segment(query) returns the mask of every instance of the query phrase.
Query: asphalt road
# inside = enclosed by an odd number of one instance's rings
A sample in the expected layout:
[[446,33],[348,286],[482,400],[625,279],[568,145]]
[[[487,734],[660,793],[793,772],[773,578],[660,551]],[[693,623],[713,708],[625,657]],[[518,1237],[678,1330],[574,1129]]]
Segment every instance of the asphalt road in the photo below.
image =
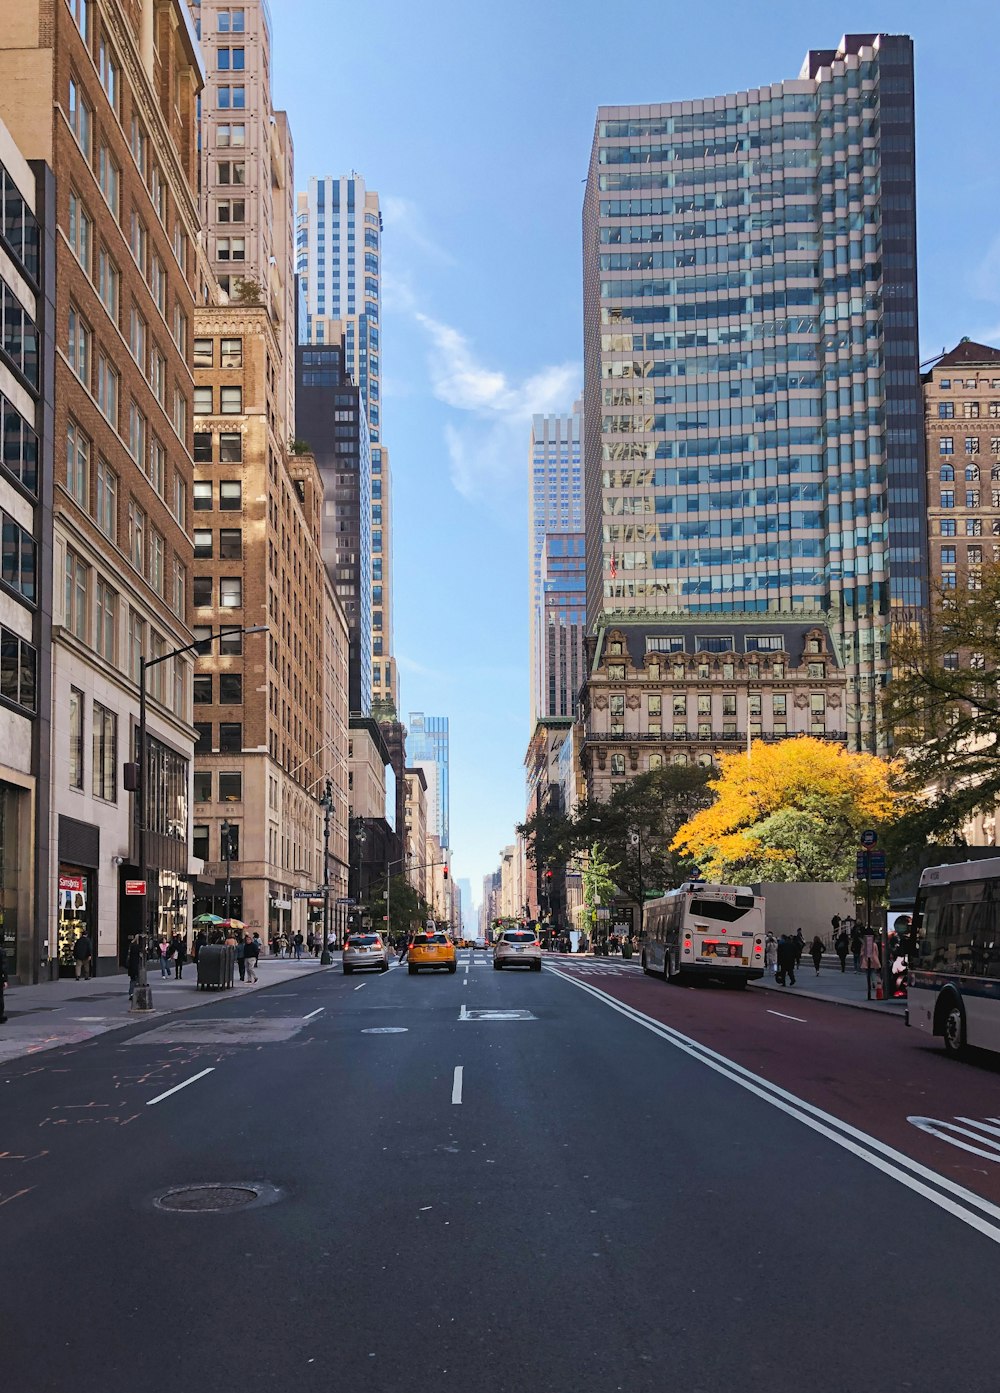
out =
[[[781,1018],[755,1037],[756,1064],[736,1058],[755,994],[675,991],[626,971],[573,982],[557,971],[493,973],[484,954],[456,975],[311,976],[0,1069],[0,1222],[5,1280],[0,1291],[2,1384],[21,1393],[211,1390],[517,1390],[688,1390],[692,1393],[849,1393],[861,1389],[995,1393],[997,1377],[992,1305],[1000,1268],[1000,1212],[944,1173],[921,1176],[901,1152],[795,1089],[781,1062],[810,1048],[806,1034],[790,1049]],[[254,1204],[225,1213],[162,1211],[154,1201],[177,1186],[220,1183],[275,1186]],[[846,1032],[885,1025],[840,1008]],[[993,1107],[997,1075],[973,1070]],[[482,1019],[486,1010],[526,1015]]]

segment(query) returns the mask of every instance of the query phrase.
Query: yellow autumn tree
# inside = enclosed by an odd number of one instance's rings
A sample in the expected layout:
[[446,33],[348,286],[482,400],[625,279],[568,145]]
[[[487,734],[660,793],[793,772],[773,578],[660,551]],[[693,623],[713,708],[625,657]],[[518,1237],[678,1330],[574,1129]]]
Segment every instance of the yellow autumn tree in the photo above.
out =
[[671,848],[690,857],[703,878],[717,882],[853,880],[859,835],[866,827],[885,831],[911,809],[912,798],[897,788],[894,765],[873,755],[850,753],[837,745],[809,737],[798,737],[771,744],[757,743],[749,753],[721,755],[718,776],[709,783],[715,801],[686,822],[676,835]]

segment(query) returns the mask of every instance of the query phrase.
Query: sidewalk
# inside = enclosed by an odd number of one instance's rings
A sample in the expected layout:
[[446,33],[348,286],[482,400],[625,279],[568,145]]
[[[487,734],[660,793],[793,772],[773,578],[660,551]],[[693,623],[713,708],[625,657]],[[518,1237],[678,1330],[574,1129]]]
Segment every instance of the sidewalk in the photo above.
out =
[[68,979],[28,986],[10,986],[5,991],[6,1024],[0,1025],[0,1063],[71,1044],[79,1044],[105,1033],[217,1002],[245,998],[262,990],[314,973],[341,970],[341,953],[336,952],[333,967],[321,968],[318,959],[306,955],[299,961],[269,957],[258,960],[258,985],[244,985],[237,976],[232,991],[197,990],[197,966],[191,961],[185,965],[183,979],[163,978],[155,962],[148,973],[154,1004],[153,1011],[139,1013],[129,1011],[127,974],[108,975],[87,981]]
[[785,1002],[797,997],[828,1002],[901,1017],[906,1006],[905,998],[897,998],[887,1001],[867,1001],[867,984],[865,972],[855,973],[849,958],[846,972],[841,973],[839,961],[835,955],[824,955],[818,977],[811,959],[804,956],[795,976],[796,986],[780,987],[770,973],[749,984],[749,988],[781,995]]

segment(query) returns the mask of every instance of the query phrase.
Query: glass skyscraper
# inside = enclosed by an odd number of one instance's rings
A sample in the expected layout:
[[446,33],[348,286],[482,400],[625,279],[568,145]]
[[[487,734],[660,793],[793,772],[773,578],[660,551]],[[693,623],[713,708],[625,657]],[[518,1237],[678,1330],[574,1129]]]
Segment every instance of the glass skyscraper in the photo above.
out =
[[847,672],[848,742],[875,747],[877,690],[885,680],[889,610],[926,603],[925,490],[917,324],[912,40],[905,36],[854,33],[834,49],[810,51],[797,79],[699,101],[599,109],[584,206],[586,532],[588,624],[712,615],[822,617]]
[[407,739],[407,761],[410,766],[429,764],[436,766],[436,792],[432,798],[430,794],[432,780],[428,778],[428,835],[438,835],[443,847],[450,847],[449,790],[449,718],[430,716],[417,712],[410,712]]
[[[565,648],[564,637],[547,633],[544,563],[550,540],[564,534],[583,534],[582,402],[577,402],[570,414],[533,415],[529,451],[529,548],[530,720],[532,731],[539,716],[575,714],[565,709],[565,692],[550,692],[552,670],[546,662],[553,639],[556,649]],[[566,624],[575,626],[573,645],[580,648],[580,664],[582,672],[582,635],[585,624],[585,598],[583,593],[572,596],[569,609],[551,609],[552,614],[567,613]],[[570,553],[582,558],[582,544]]]

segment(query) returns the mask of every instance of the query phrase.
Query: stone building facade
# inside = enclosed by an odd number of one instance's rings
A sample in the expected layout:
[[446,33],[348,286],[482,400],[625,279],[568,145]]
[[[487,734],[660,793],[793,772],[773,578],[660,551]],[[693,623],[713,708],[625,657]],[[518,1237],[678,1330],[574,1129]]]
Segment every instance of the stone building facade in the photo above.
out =
[[610,626],[587,640],[591,667],[582,708],[582,757],[589,798],[607,800],[616,784],[669,763],[711,766],[719,753],[745,750],[753,740],[777,741],[803,734],[840,743],[846,742],[844,671],[823,625],[763,619],[751,626],[706,618],[695,624]]
[[[72,942],[85,929],[94,940],[98,970],[118,969],[130,933],[145,926],[162,931],[187,923],[193,739],[190,654],[157,664],[149,672],[147,804],[141,811],[123,787],[122,768],[137,756],[139,656],[152,661],[189,642],[191,441],[193,386],[189,361],[194,303],[199,298],[196,107],[204,76],[190,13],[184,0],[30,1],[0,8],[0,111],[24,157],[49,165],[55,179],[54,438],[52,692],[52,798],[49,825],[48,972],[71,971]],[[147,829],[145,866],[137,865],[139,811]],[[126,880],[145,880],[147,897],[127,895]]]

